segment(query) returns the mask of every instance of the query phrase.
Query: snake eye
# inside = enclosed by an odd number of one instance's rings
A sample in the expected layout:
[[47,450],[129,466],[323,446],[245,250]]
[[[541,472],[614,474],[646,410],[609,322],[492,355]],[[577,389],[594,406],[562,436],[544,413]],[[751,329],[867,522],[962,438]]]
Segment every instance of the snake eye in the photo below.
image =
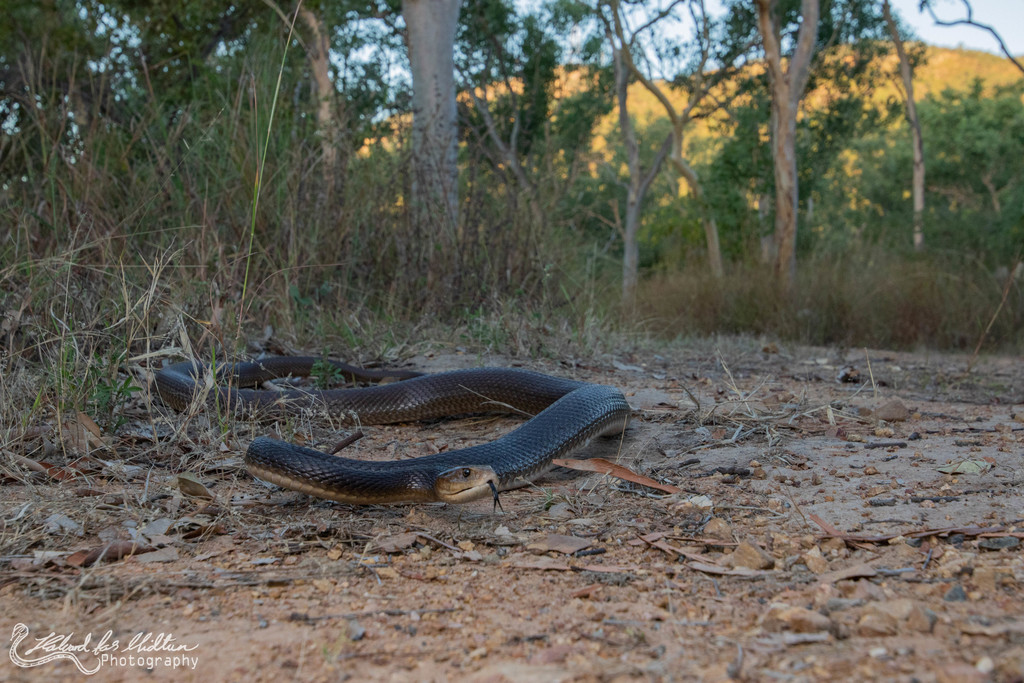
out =
[[465,478],[469,478],[471,475],[471,470],[468,468],[463,468],[462,472],[462,476]]

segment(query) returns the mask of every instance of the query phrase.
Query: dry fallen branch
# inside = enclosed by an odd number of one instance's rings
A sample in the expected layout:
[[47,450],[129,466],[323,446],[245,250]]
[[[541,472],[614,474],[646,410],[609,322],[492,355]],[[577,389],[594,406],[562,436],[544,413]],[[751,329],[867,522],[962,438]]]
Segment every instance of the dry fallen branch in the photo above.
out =
[[932,536],[946,536],[950,534],[961,534],[967,536],[985,536],[989,537],[1000,535],[1024,537],[1024,532],[1008,532],[1004,526],[979,527],[975,526],[965,527],[951,527],[929,528],[880,535],[856,534],[842,532],[816,515],[812,514],[808,516],[825,532],[822,537],[835,537],[850,543],[885,543],[898,537],[913,538]]

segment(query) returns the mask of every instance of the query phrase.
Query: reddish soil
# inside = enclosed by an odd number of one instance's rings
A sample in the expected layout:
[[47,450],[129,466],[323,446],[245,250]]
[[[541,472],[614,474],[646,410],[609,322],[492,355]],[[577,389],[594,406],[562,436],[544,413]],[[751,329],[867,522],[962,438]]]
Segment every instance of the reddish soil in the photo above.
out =
[[[753,680],[1015,681],[1024,679],[1024,371],[1020,358],[984,358],[968,373],[968,357],[935,354],[764,348],[751,342],[730,342],[729,349],[622,353],[574,362],[525,362],[533,369],[622,387],[637,413],[623,440],[605,439],[585,451],[682,490],[671,495],[600,475],[556,470],[532,487],[502,494],[503,514],[484,501],[459,507],[435,505],[358,508],[309,498],[256,483],[240,465],[250,438],[276,427],[185,417],[139,398],[115,434],[90,435],[85,417],[59,431],[35,424],[1,446],[0,623],[7,635],[21,622],[30,631],[15,651],[27,660],[46,655],[35,639],[54,633],[93,649],[109,629],[119,657],[156,657],[153,661],[103,663],[93,680],[137,680],[149,664],[154,680]],[[351,457],[405,458],[492,439],[516,421],[481,418],[371,429],[345,453]],[[0,676],[7,680],[82,679],[70,658],[21,669],[8,658],[9,641],[0,655]],[[342,437],[328,423],[298,419],[277,428],[284,437],[327,449]],[[486,364],[511,365],[508,359],[454,353],[409,359],[410,365],[431,371]],[[89,565],[84,555],[113,541],[135,539],[152,550]],[[165,637],[188,646],[195,663],[174,665]],[[129,649],[129,641],[139,632],[150,634],[144,646]],[[92,651],[78,655],[87,668],[99,663]]]

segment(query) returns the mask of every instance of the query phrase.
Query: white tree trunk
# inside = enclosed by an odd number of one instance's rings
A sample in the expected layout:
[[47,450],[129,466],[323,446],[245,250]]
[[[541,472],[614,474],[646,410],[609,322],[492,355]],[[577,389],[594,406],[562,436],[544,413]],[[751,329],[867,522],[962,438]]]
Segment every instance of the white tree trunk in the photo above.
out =
[[[461,0],[403,0],[402,4],[407,33],[413,89],[413,164],[411,208],[418,229],[443,230],[453,231],[457,221],[457,137],[454,71],[454,44]],[[420,221],[428,221],[433,225],[424,225]]]
[[899,66],[904,89],[907,120],[911,128],[913,149],[912,193],[913,209],[913,244],[916,251],[924,250],[923,215],[925,204],[925,165],[922,132],[914,98],[912,68],[897,27],[891,15],[889,0],[883,0],[883,15],[899,58]]
[[310,38],[306,47],[306,51],[317,93],[318,103],[316,117],[321,146],[322,175],[323,179],[319,200],[323,204],[334,190],[337,183],[338,170],[338,122],[336,116],[336,105],[335,86],[329,75],[329,40],[322,20],[310,10],[302,8],[299,13],[309,31]]
[[776,189],[775,221],[776,277],[780,286],[787,291],[791,288],[796,272],[796,249],[798,190],[796,153],[796,120],[800,100],[808,82],[810,64],[817,36],[819,12],[819,0],[801,0],[801,23],[794,52],[785,69],[782,62],[780,30],[776,22],[778,0],[756,0],[759,30],[763,41],[772,99],[772,148]]

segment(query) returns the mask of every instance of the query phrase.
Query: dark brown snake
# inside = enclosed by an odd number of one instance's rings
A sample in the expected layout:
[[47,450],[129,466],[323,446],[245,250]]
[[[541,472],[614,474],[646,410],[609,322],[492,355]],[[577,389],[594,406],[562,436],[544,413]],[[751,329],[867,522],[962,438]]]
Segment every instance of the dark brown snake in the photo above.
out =
[[[523,425],[494,441],[469,448],[401,461],[375,462],[343,458],[266,437],[258,437],[249,445],[244,462],[255,477],[304,493],[352,504],[369,504],[440,501],[459,503],[490,495],[541,474],[551,467],[551,461],[583,447],[596,436],[622,433],[630,418],[630,407],[617,388],[565,379],[520,369],[477,368],[426,375],[404,371],[368,370],[314,357],[273,357],[254,362],[237,363],[220,368],[208,391],[204,379],[209,366],[193,361],[180,362],[156,372],[155,385],[164,403],[182,411],[198,400],[225,413],[270,419],[314,409],[351,424],[386,424],[477,413],[513,413],[535,415]],[[324,390],[287,389],[282,391],[245,389],[273,378],[309,375],[318,361],[332,365],[338,374],[354,380],[398,379],[402,381],[365,387]]]

